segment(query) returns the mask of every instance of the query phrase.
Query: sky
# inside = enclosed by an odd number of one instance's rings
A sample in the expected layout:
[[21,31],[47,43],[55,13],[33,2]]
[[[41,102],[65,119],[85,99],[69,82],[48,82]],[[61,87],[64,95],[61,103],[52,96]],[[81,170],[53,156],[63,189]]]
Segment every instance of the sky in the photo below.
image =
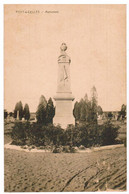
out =
[[[80,100],[87,92],[89,100],[91,95],[91,88],[95,85],[98,95],[98,103],[104,111],[115,111],[120,110],[122,103],[126,104],[126,5],[85,5],[5,5],[4,8],[4,108],[8,111],[13,111],[16,103],[21,100],[23,104],[28,103],[31,112],[36,112],[40,96],[43,95],[48,99],[56,94],[58,65],[57,59],[60,54],[60,45],[64,42],[68,45],[67,53],[71,59],[70,69],[71,73],[71,84],[72,92],[75,97],[74,102]],[[25,11],[33,11],[33,13],[25,13]],[[51,13],[48,11],[55,11],[55,13]]]

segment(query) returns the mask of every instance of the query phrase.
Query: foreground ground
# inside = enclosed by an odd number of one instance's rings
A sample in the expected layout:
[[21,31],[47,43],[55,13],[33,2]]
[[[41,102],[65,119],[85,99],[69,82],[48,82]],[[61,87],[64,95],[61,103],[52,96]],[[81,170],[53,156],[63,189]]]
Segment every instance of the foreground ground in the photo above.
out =
[[[110,150],[103,150],[95,152],[85,153],[73,153],[68,154],[64,153],[59,154],[47,153],[28,153],[23,151],[19,151],[7,149],[5,149],[5,192],[37,192],[35,191],[43,192],[50,191],[48,192],[61,191],[94,191],[111,189],[120,190],[126,190],[126,151],[125,147],[121,147]],[[10,141],[7,138],[6,141]]]

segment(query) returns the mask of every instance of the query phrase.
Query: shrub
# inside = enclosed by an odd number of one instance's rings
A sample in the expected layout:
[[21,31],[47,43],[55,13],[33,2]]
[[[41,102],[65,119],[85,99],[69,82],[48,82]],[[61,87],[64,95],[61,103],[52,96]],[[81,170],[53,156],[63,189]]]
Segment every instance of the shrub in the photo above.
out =
[[26,144],[27,136],[28,136],[27,133],[30,127],[30,124],[28,122],[24,123],[20,122],[16,122],[12,128],[12,134],[11,136],[13,140],[12,144],[19,145],[24,145]]
[[78,146],[78,147],[82,145],[86,147],[92,147],[90,146],[98,144],[99,140],[99,138],[98,125],[93,123],[94,124],[84,124],[86,123],[79,125],[75,127],[72,126],[67,128],[66,132],[65,130],[65,135],[66,145],[77,146]]
[[85,146],[81,145],[79,147],[80,150],[85,150],[86,149]]
[[58,146],[60,147],[56,147],[53,149],[53,153],[62,153],[60,152],[67,153],[75,153],[76,151],[76,149],[74,147],[70,146]]
[[25,145],[20,147],[23,149],[25,149],[29,148]]
[[117,139],[118,131],[119,127],[114,127],[116,126],[112,125],[110,121],[109,121],[100,126],[96,123],[97,124],[91,123],[93,124],[84,124],[76,126],[68,126],[66,130],[63,129],[59,126],[49,125],[45,126],[38,123],[34,123],[30,124],[29,122],[16,122],[14,125],[12,132],[12,137],[13,141],[12,143],[16,145],[24,145],[40,147],[52,149],[54,148],[53,152],[58,154],[59,150],[68,153],[75,152],[74,146],[80,146],[80,149],[103,145],[111,145],[119,142],[115,139]]
[[62,148],[60,147],[56,147],[53,149],[53,153],[61,153],[62,152]]
[[32,144],[31,149],[35,149],[35,146],[33,145]]
[[127,139],[126,137],[123,141],[124,145],[124,147],[127,147]]
[[38,123],[34,123],[30,124],[29,122],[21,123],[23,122],[16,122],[14,125],[12,132],[12,134],[13,144],[18,145],[24,145],[26,144],[30,146],[30,145],[34,145],[38,147],[41,146],[50,146],[57,145],[55,146],[63,145],[64,143],[64,130],[59,126],[56,127],[52,125],[45,126]]
[[101,137],[102,145],[111,145],[116,143],[116,139],[118,135],[118,132],[119,126],[115,127],[110,121],[107,122],[103,124],[105,125],[100,126],[103,128],[102,131]]
[[74,147],[70,146],[70,152],[68,153],[76,153],[77,151]]
[[122,144],[123,142],[124,141],[120,138],[118,136],[115,140],[116,144]]
[[66,153],[70,153],[70,146],[63,146],[63,152]]

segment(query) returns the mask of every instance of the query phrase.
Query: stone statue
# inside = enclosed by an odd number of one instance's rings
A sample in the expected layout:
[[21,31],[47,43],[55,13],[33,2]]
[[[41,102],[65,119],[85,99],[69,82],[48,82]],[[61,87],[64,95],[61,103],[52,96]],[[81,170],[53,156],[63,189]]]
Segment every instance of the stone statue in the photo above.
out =
[[62,43],[60,48],[61,52],[60,56],[58,58],[59,69],[58,78],[58,85],[60,89],[65,91],[68,90],[70,91],[70,72],[69,68],[71,60],[70,58],[65,51],[67,50],[67,45],[64,43]]
[[60,48],[61,52],[61,54],[58,58],[58,62],[66,62],[70,63],[71,61],[70,57],[69,57],[65,51],[67,50],[67,45],[64,43],[63,42]]
[[53,123],[56,125],[60,124],[64,129],[70,124],[75,124],[75,120],[73,116],[73,114],[72,101],[74,100],[74,96],[72,94],[70,84],[71,86],[70,75],[70,64],[71,60],[69,56],[66,53],[67,47],[65,43],[62,43],[60,48],[61,52],[60,56],[58,58],[58,74],[57,87],[57,91],[55,96],[54,97],[55,102],[56,100],[56,105],[55,116],[53,120]]

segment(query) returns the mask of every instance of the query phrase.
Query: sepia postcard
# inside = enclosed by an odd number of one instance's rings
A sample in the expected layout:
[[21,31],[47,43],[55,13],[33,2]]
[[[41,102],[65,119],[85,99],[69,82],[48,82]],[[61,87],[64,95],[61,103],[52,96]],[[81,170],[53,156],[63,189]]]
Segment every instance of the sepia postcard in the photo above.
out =
[[5,4],[4,7],[4,192],[114,192],[123,192],[127,191],[127,140],[126,135],[127,131],[126,70],[126,4]]

